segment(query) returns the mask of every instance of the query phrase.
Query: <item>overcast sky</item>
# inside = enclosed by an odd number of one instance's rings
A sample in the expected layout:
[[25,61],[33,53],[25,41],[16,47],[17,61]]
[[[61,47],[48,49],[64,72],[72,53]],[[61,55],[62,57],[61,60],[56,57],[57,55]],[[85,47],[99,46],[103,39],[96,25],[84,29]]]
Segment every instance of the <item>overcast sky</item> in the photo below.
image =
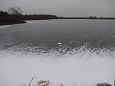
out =
[[21,8],[24,12],[24,13],[35,14],[55,14],[59,16],[114,16],[115,18],[115,0],[0,0],[0,10],[6,10],[11,7],[16,7],[16,6]]

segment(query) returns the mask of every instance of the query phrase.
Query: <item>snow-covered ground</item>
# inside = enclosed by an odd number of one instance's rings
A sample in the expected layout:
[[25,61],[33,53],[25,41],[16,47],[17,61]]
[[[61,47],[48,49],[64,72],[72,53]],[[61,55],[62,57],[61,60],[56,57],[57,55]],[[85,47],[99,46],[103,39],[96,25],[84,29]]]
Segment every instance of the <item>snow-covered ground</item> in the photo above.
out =
[[[49,56],[35,55],[31,55],[19,53],[13,53],[9,54],[6,52],[1,54],[0,55],[0,86],[27,86],[32,77],[36,77],[33,81],[31,85],[34,86],[35,86],[36,82],[40,80],[49,80],[51,86],[59,86],[60,84],[64,84],[64,86],[94,86],[97,84],[95,83],[104,82],[112,84],[115,77],[115,66],[114,68],[115,62],[115,55],[110,55],[100,56],[93,53],[88,54],[87,52],[80,53],[72,55],[56,56]],[[5,54],[6,53],[8,54]]]

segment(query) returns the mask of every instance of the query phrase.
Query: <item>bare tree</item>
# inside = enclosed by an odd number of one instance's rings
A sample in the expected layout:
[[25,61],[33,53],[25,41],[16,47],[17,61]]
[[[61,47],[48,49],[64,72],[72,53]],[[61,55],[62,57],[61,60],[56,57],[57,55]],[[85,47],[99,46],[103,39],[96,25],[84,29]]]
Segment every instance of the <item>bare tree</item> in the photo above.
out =
[[8,9],[8,13],[12,15],[22,15],[23,11],[18,7],[13,7]]

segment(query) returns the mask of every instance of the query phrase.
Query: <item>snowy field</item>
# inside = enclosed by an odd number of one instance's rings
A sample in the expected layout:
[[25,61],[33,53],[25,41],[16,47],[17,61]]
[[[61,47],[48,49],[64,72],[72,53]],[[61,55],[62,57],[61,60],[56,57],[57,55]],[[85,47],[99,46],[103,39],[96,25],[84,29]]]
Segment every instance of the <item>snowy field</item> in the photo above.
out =
[[0,86],[27,86],[32,77],[36,77],[33,81],[31,85],[34,86],[38,86],[36,85],[39,80],[49,80],[51,86],[59,86],[60,84],[64,84],[64,86],[94,86],[97,84],[95,83],[104,82],[112,84],[115,77],[115,66],[114,68],[115,62],[115,56],[114,54],[110,55],[98,55],[94,53],[83,52],[72,55],[56,56],[51,56],[43,55],[45,56],[39,55],[32,55],[19,53],[12,53],[7,51],[7,52],[0,54]]

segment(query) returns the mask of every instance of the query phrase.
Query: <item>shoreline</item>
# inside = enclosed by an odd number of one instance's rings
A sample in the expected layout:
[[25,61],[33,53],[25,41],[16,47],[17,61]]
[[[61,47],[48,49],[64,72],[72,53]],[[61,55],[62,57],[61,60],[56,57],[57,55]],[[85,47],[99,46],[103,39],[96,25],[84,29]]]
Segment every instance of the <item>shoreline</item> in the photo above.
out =
[[[109,18],[72,18],[66,17],[68,18],[64,17],[62,18],[54,18],[58,20],[59,19],[74,19],[81,20],[79,19],[84,20],[115,20],[113,17],[113,19]],[[0,22],[0,26],[12,25],[17,24],[21,24],[28,23],[27,20],[23,20],[25,21],[13,22]],[[38,20],[53,20],[51,19],[35,19]],[[34,19],[29,19],[32,20],[36,20]]]
[[28,22],[25,21],[22,21],[18,22],[0,22],[0,26],[12,25],[17,24],[23,24]]

